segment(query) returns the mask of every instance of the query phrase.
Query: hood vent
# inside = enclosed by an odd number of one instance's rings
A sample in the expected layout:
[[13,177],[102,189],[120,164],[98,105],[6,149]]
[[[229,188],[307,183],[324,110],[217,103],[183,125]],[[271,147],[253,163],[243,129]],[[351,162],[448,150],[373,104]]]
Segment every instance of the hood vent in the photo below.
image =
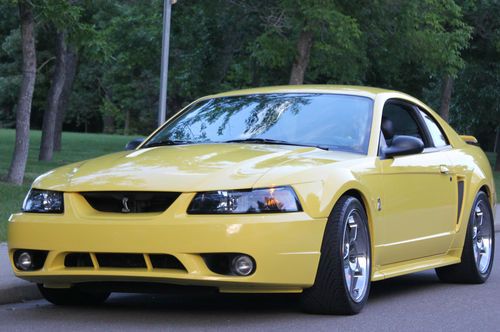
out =
[[163,212],[169,208],[180,195],[180,193],[174,192],[82,192],[81,194],[94,209],[101,212],[120,213],[140,213]]

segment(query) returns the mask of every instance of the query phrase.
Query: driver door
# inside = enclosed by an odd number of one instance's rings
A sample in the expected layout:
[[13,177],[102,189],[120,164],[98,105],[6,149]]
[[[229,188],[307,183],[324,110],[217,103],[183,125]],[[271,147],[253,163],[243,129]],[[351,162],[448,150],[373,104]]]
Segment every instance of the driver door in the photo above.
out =
[[445,165],[450,165],[446,158],[446,154],[435,148],[432,139],[420,114],[414,106],[400,101],[388,101],[384,107],[383,114],[384,121],[391,121],[393,128],[393,137],[384,137],[389,145],[395,135],[409,135],[422,139],[426,148],[419,154],[400,156],[380,160],[383,180],[383,187],[381,191],[381,223],[383,243],[378,249],[378,264],[385,265],[436,255],[445,254],[451,245],[455,221],[455,207],[453,179]]

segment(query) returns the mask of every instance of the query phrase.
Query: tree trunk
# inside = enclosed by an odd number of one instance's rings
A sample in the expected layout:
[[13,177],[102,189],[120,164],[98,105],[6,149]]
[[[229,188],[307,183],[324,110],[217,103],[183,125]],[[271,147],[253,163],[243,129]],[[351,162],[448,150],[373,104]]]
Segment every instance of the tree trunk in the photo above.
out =
[[57,113],[64,85],[66,73],[66,60],[65,53],[67,52],[66,39],[66,33],[58,31],[56,35],[56,62],[51,84],[48,94],[47,104],[47,108],[44,113],[42,129],[42,134],[39,157],[39,160],[48,161],[52,159],[54,147],[54,139]]
[[446,75],[443,79],[442,86],[441,101],[440,110],[439,112],[441,116],[445,121],[449,122],[449,113],[451,97],[453,89],[453,83],[454,83],[453,79],[450,75]]
[[123,134],[126,136],[128,136],[130,132],[130,109],[127,109],[126,111],[124,125],[124,130]]
[[307,31],[302,31],[299,37],[297,45],[297,49],[298,53],[296,58],[293,64],[289,84],[292,85],[296,85],[303,84],[305,74],[310,58],[310,53],[312,45],[313,36],[311,32]]
[[62,132],[64,120],[65,115],[68,108],[70,98],[72,90],[73,84],[76,74],[78,62],[78,54],[76,48],[68,44],[67,48],[67,52],[65,53],[66,61],[65,60],[66,66],[66,72],[64,84],[61,97],[59,103],[55,122],[54,145],[54,151],[61,151],[62,141]]
[[30,119],[32,101],[36,77],[36,54],[35,43],[34,20],[31,2],[26,0],[19,0],[18,4],[21,23],[22,40],[23,70],[22,81],[17,105],[16,124],[16,136],[13,157],[6,180],[10,182],[18,185],[22,184],[24,176],[29,149]]
[[104,114],[102,118],[103,120],[103,133],[112,134],[116,133],[115,132],[115,122],[113,116],[109,114]]

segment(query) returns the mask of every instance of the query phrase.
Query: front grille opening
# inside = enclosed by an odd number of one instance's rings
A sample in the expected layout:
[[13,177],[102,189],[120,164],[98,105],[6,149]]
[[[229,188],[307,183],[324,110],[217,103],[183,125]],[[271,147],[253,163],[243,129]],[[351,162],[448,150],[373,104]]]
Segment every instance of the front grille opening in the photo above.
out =
[[70,253],[65,256],[65,258],[64,263],[65,267],[75,268],[76,267],[94,267],[91,257],[89,253]]
[[82,195],[95,210],[102,212],[125,213],[132,213],[163,212],[169,208],[180,195],[180,193],[174,192],[83,192]]
[[175,256],[164,254],[151,254],[149,255],[153,268],[158,269],[175,269],[182,270],[186,271],[186,269],[183,265]]
[[147,267],[146,263],[142,254],[132,254],[110,253],[97,253],[96,256],[99,266],[105,268],[145,268]]

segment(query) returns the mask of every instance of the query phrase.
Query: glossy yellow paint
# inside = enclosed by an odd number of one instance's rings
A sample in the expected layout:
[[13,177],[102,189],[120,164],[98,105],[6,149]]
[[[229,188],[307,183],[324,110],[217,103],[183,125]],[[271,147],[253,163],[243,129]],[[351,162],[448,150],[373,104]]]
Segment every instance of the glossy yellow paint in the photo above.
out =
[[460,135],[460,136],[466,143],[477,144],[478,144],[478,140],[473,136],[469,135]]
[[[285,86],[228,92],[215,97],[259,93],[302,92],[352,94],[374,99],[373,119],[368,155],[363,155],[305,147],[232,143],[171,146],[120,152],[56,169],[41,176],[33,184],[33,188],[64,191],[65,213],[60,215],[17,213],[11,216],[9,226],[9,244],[11,260],[14,251],[19,248],[48,250],[49,254],[44,268],[34,272],[22,272],[14,268],[16,276],[52,287],[68,287],[72,284],[85,281],[150,281],[166,283],[215,286],[225,292],[298,292],[312,285],[315,279],[325,225],[336,201],[347,192],[354,192],[361,198],[368,215],[373,257],[372,281],[459,262],[469,213],[476,193],[482,188],[488,191],[493,210],[496,198],[492,174],[486,156],[479,148],[468,144],[444,121],[423,103],[406,94],[380,89],[349,86]],[[444,149],[426,151],[421,154],[382,160],[378,155],[382,108],[388,99],[403,99],[418,105],[436,119],[447,135],[450,145]],[[186,210],[196,192],[209,190],[262,188],[291,184],[305,211],[297,213],[220,216],[187,215]],[[175,191],[183,193],[165,213],[135,215],[100,213],[92,209],[79,193],[85,191]],[[172,254],[180,260],[188,271],[143,269],[64,268],[64,257],[68,252],[109,253]],[[243,277],[217,275],[209,270],[199,254],[215,252],[239,252],[248,254],[255,258],[257,269],[253,276]],[[464,181],[465,194],[461,211],[457,210],[457,181]],[[447,165],[448,171],[444,174],[439,165]]]

